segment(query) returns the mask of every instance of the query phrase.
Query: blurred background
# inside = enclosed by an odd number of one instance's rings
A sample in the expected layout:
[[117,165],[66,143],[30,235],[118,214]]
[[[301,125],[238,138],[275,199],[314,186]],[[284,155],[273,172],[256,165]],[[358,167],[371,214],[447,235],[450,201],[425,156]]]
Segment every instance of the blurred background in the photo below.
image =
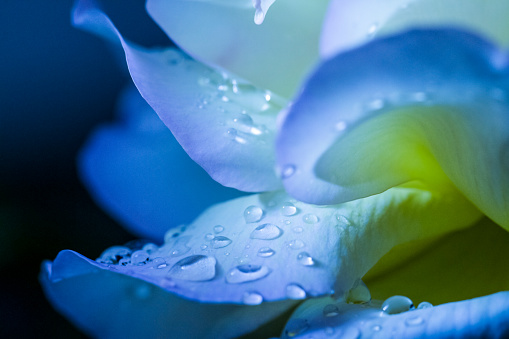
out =
[[[80,338],[85,337],[55,311],[46,300],[38,281],[40,263],[46,259],[53,259],[61,249],[71,249],[95,259],[105,248],[128,241],[134,238],[95,205],[77,177],[76,155],[92,129],[100,123],[112,121],[118,93],[130,80],[121,62],[115,58],[106,44],[98,38],[72,27],[69,18],[74,1],[2,0],[0,7],[0,255],[0,338]],[[144,0],[102,0],[103,7],[126,37],[144,46],[169,45],[169,40],[151,20],[144,9]]]

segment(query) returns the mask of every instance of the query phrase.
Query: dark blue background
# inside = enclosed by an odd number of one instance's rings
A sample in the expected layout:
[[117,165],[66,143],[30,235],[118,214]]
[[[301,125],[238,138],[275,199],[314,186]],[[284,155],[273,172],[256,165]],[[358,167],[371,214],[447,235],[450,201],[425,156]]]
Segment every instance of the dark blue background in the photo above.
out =
[[[106,44],[96,37],[73,28],[70,23],[70,13],[74,1],[2,0],[0,7],[0,268],[0,337],[63,338],[78,338],[83,336],[51,307],[44,297],[37,279],[41,262],[45,259],[53,259],[59,250],[70,248],[95,259],[105,247],[126,242],[133,238],[95,205],[77,178],[75,160],[78,151],[89,133],[98,123],[112,120],[118,93],[129,80],[122,63],[115,59]],[[125,36],[145,46],[171,44],[166,37],[146,14],[143,0],[103,0],[103,7]]]

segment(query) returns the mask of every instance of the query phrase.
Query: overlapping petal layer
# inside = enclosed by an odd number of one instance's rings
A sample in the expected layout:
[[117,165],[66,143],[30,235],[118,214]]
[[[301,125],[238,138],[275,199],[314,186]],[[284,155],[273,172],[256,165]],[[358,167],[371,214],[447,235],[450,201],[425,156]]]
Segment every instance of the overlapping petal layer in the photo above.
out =
[[94,337],[107,338],[148,338],[152,337],[179,338],[234,338],[254,330],[281,314],[293,305],[294,301],[284,301],[253,306],[202,304],[184,299],[146,282],[106,270],[94,262],[72,251],[62,251],[53,263],[47,262],[43,263],[40,280],[48,298],[59,311],[65,315],[84,331]]
[[278,162],[285,186],[290,194],[303,201],[323,204],[340,202],[376,194],[399,184],[420,181],[439,190],[450,181],[485,214],[504,227],[509,228],[509,72],[507,54],[480,38],[464,32],[453,30],[417,30],[395,36],[374,41],[359,48],[339,55],[323,63],[305,85],[303,91],[285,116],[277,143]]
[[506,17],[509,12],[509,3],[504,0],[487,1],[483,0],[389,0],[382,2],[371,0],[352,1],[344,0],[332,0],[326,13],[320,44],[320,52],[323,57],[331,57],[338,52],[358,46],[372,39],[417,27],[455,27],[475,31],[505,47],[509,46],[509,22]]
[[137,46],[124,40],[106,15],[96,8],[91,1],[83,0],[78,2],[74,12],[74,23],[78,26],[114,40],[120,40],[125,51],[130,72],[139,91],[161,118],[190,157],[205,169],[213,179],[226,186],[246,191],[262,191],[278,189],[281,184],[274,172],[275,163],[274,146],[276,115],[284,102],[279,102],[274,94],[259,89],[245,82],[228,77],[194,61],[175,49],[149,50]]
[[168,229],[184,223],[189,223],[200,213],[211,205],[215,203],[239,197],[241,193],[235,190],[223,187],[213,180],[193,161],[188,156],[156,114],[141,97],[133,85],[127,89],[122,96],[118,112],[119,121],[114,124],[103,126],[95,131],[89,139],[79,157],[79,166],[82,179],[97,202],[118,219],[131,231],[143,237],[161,241]]
[[[255,25],[253,21],[255,10],[252,0],[237,0],[233,1],[215,0],[184,1],[148,0],[147,5],[148,12],[176,44],[195,58],[210,65],[227,70],[263,88],[269,89],[288,98],[292,96],[303,78],[318,59],[318,43],[324,16],[329,0],[316,0],[311,2],[306,0],[278,0],[273,3],[261,25]],[[263,6],[264,1],[256,1]]]

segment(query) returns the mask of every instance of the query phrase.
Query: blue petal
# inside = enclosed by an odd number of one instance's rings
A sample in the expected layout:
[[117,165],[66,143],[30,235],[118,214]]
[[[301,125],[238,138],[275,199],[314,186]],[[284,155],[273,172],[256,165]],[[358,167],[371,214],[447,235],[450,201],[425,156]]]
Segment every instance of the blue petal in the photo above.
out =
[[276,122],[276,115],[284,104],[284,100],[279,101],[273,93],[263,91],[240,79],[231,78],[224,73],[215,71],[190,59],[182,53],[174,49],[147,50],[124,40],[106,15],[93,6],[90,0],[77,1],[74,14],[74,22],[78,26],[99,34],[111,40],[120,41],[125,51],[129,70],[139,91],[170,129],[177,140],[192,159],[205,169],[213,179],[226,186],[246,191],[265,191],[280,188],[281,184],[275,173],[275,154],[274,145]]
[[323,62],[306,84],[302,92],[286,115],[277,142],[278,164],[283,175],[285,187],[290,194],[303,201],[322,204],[338,203],[375,194],[402,183],[421,181],[439,190],[452,183],[483,212],[502,226],[509,228],[509,100],[509,80],[508,55],[480,38],[465,32],[450,30],[416,30],[391,37],[377,40]]
[[268,303],[256,306],[221,305],[203,304],[180,298],[158,287],[143,281],[106,270],[96,263],[72,251],[61,251],[54,262],[43,262],[40,279],[47,297],[58,310],[90,336],[104,338],[233,338],[252,331],[281,314],[291,306],[292,302]]
[[81,177],[97,202],[135,234],[143,237],[161,241],[168,229],[184,223],[189,223],[201,212],[212,204],[238,197],[241,193],[235,190],[223,187],[209,177],[205,171],[191,160],[155,113],[141,97],[133,85],[125,91],[120,101],[118,122],[100,127],[90,137],[79,157],[79,165]]
[[[388,315],[382,312],[381,307],[362,305],[339,303],[330,298],[315,299],[307,301],[296,310],[290,319],[283,333],[282,338],[330,338],[331,336],[345,338],[358,338],[362,337],[378,339],[389,338],[406,338],[410,339],[427,338],[505,338],[509,335],[509,292],[501,292],[496,294],[469,300],[445,304],[425,309],[412,310],[398,314]],[[334,313],[327,312],[334,307]]]

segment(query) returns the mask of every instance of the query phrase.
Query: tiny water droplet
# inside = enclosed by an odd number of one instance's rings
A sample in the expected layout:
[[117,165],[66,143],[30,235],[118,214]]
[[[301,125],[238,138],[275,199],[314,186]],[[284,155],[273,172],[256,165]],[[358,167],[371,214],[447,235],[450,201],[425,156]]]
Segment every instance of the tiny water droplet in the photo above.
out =
[[226,136],[233,140],[235,140],[237,137],[237,129],[233,128],[229,128],[226,132]]
[[224,231],[224,227],[220,225],[216,225],[215,227],[214,225],[214,231],[216,234],[220,233]]
[[258,305],[262,303],[263,301],[263,296],[256,292],[245,292],[243,296],[243,303],[247,305]]
[[230,270],[226,275],[226,282],[234,284],[248,282],[260,279],[266,277],[271,272],[269,268],[265,266],[253,265],[239,265]]
[[413,302],[408,297],[396,295],[389,298],[384,301],[382,305],[382,311],[387,314],[397,314],[405,312],[410,310],[414,308]]
[[203,255],[193,255],[180,260],[174,265],[172,267],[168,273],[168,277],[175,279],[181,280],[194,281],[207,281],[213,279],[215,276],[216,272],[215,268],[216,264],[216,260],[215,258]]
[[369,37],[373,37],[378,29],[378,25],[379,24],[375,23],[371,25],[368,30],[367,36]]
[[152,267],[154,267],[157,269],[161,269],[167,267],[167,264],[165,259],[161,257],[155,257],[151,262]]
[[304,332],[310,327],[309,323],[306,319],[302,319],[296,318],[298,319],[293,319],[288,322],[286,326],[285,333],[287,336],[291,338],[303,333]]
[[280,209],[280,213],[285,216],[292,216],[296,214],[297,213],[297,209],[293,203],[289,202],[285,202]]
[[211,240],[215,237],[214,236],[212,233],[208,233],[204,236],[205,240],[211,241],[209,240]]
[[303,215],[303,221],[308,224],[314,224],[318,222],[319,220],[319,218],[314,214],[310,213]]
[[142,250],[146,251],[149,254],[151,254],[157,251],[159,248],[158,246],[152,243],[146,243],[142,248]]
[[297,239],[293,240],[288,243],[288,247],[291,249],[295,250],[300,249],[304,247],[305,247],[305,243],[301,240],[300,239]]
[[263,211],[260,207],[253,205],[247,207],[244,211],[244,218],[247,224],[248,223],[254,223],[260,221],[263,217]]
[[295,173],[296,167],[293,165],[285,165],[282,169],[281,173],[281,177],[282,179],[286,179],[290,177]]
[[323,310],[323,315],[326,317],[334,317],[338,315],[339,315],[339,309],[336,305],[332,304],[328,304],[330,305],[326,305]]
[[406,318],[405,323],[406,325],[411,326],[415,326],[423,324],[424,322],[423,318],[419,316],[415,316],[417,317],[412,317]]
[[250,237],[250,238],[255,239],[268,240],[272,240],[277,238],[281,236],[283,232],[279,227],[273,224],[267,223],[261,225],[257,227],[251,232]]
[[315,265],[315,262],[313,258],[306,252],[302,252],[297,255],[297,259],[300,264],[304,266],[311,266]]
[[203,250],[205,250],[209,247],[207,245],[203,244],[199,247]]
[[226,237],[222,236],[217,236],[213,238],[211,242],[214,249],[223,248],[227,246],[232,243],[232,240]]
[[286,295],[289,299],[293,299],[298,300],[303,299],[307,296],[305,291],[300,285],[296,284],[290,284],[286,286]]
[[131,256],[131,263],[134,265],[143,265],[147,263],[149,259],[149,255],[146,251],[142,250],[137,250],[139,251],[135,251]]
[[381,330],[383,328],[379,325],[374,325],[372,328],[373,331],[377,332]]
[[303,228],[299,226],[300,227],[295,227],[291,230],[293,230],[293,232],[297,233],[301,233],[303,232]]
[[371,301],[371,296],[370,292],[368,288],[362,280],[358,279],[354,284],[352,288],[348,293],[346,298],[346,302],[352,304],[363,304],[367,303]]
[[186,236],[184,237],[178,238],[178,239],[175,243],[170,254],[170,257],[176,257],[181,256],[185,254],[191,250],[191,248],[187,246],[187,244],[191,238],[190,236]]
[[257,255],[261,257],[270,257],[275,254],[275,251],[273,250],[269,247],[263,247],[259,249]]
[[434,306],[430,303],[425,301],[423,302],[422,302],[418,305],[417,309],[422,309],[431,308]]

